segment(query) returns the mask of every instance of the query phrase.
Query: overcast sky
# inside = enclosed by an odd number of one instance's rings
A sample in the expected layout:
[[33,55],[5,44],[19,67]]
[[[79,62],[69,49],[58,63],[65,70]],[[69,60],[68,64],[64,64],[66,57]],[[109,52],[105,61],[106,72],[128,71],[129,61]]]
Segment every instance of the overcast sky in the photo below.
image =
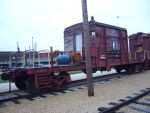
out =
[[[38,50],[47,49],[51,46],[55,49],[63,50],[63,34],[64,28],[76,23],[82,22],[82,15],[81,0],[0,0],[0,51],[17,50],[17,42],[19,42],[20,50],[24,51],[26,46],[26,49],[29,49],[29,45],[32,46],[32,36],[34,41],[37,45]],[[128,34],[139,32],[146,32],[146,33],[150,32],[150,14],[149,12],[150,0],[87,0],[89,17],[94,16],[95,20],[99,22],[115,25],[122,27],[124,27],[128,30]]]

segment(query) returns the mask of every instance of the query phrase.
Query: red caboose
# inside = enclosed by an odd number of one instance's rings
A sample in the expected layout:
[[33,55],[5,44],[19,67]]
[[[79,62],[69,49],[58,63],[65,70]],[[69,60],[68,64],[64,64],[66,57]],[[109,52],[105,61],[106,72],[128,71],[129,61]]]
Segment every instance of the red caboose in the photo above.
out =
[[[127,66],[125,65],[129,63],[128,51],[127,36],[127,30],[124,28],[119,27],[101,23],[92,20],[89,22],[90,34],[90,49],[92,62],[93,68],[93,72],[97,70],[101,70],[102,71],[107,70],[109,71],[113,66],[118,72],[120,71]],[[82,57],[82,61],[85,61],[85,56],[83,34],[84,36],[83,29],[83,23],[79,23],[71,26],[65,29],[64,34],[64,50],[68,52],[71,51],[77,53],[75,52],[80,52]],[[121,67],[119,66],[122,65]]]

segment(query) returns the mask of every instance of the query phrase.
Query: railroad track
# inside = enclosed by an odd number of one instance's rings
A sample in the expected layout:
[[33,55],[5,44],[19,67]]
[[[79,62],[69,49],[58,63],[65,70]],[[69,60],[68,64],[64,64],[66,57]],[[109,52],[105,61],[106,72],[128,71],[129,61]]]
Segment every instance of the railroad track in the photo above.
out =
[[103,107],[98,108],[99,113],[134,113],[138,112],[139,113],[139,112],[150,113],[150,88],[146,88],[146,89],[139,91],[141,92],[135,93],[134,92],[134,96],[129,96],[125,98],[127,99],[120,99],[118,103],[111,102],[108,104],[113,106],[109,108]]
[[[86,81],[86,79],[82,79],[82,80],[73,81],[66,87],[61,88],[60,90],[52,91],[48,91],[43,93],[39,93],[32,95],[28,93],[25,91],[16,90],[16,91],[0,93],[0,107],[6,107],[5,104],[5,102],[13,102],[14,104],[18,104],[22,103],[18,100],[22,99],[26,99],[32,101],[38,99],[46,98],[50,96],[54,96],[62,94],[69,92],[75,91],[80,89],[84,89],[87,88]],[[93,82],[94,80],[94,85],[98,85],[106,83],[110,81],[115,80],[121,79],[125,77],[128,77],[128,75],[124,76],[126,74],[119,74],[113,73],[115,74],[111,74],[102,76],[94,77]]]

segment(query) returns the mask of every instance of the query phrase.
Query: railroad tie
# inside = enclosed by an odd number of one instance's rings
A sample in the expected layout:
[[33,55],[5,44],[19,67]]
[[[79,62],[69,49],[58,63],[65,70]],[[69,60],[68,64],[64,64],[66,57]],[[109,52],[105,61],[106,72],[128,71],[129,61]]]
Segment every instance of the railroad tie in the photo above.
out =
[[5,103],[0,102],[0,108],[5,107],[7,106],[3,104]]
[[109,109],[105,107],[102,107],[98,108],[98,111],[102,112],[106,110],[107,110]]
[[114,105],[115,106],[119,104],[112,102],[111,102],[110,101],[109,105]]
[[137,101],[133,103],[146,106],[150,106],[150,103],[143,102],[139,102]]
[[150,101],[150,98],[144,98],[144,100]]
[[47,97],[41,94],[37,95],[42,98],[46,98]]
[[150,113],[150,110],[145,109],[136,107],[130,107],[129,105],[129,109],[130,108],[137,111],[148,113]]
[[123,102],[127,100],[124,99],[120,99],[119,101]]
[[22,102],[17,101],[19,100],[14,99],[12,100],[11,101],[15,104],[20,104]]
[[34,97],[27,97],[25,98],[31,101],[35,100],[32,98]]

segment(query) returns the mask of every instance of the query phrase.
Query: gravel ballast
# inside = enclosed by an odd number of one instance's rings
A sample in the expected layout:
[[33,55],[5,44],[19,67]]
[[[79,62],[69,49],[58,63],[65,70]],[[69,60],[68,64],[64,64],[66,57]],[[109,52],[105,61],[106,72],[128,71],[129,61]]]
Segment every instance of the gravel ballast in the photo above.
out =
[[150,87],[150,74],[149,76],[150,71],[145,71],[145,72],[134,74],[128,77],[124,77],[124,78],[119,80],[115,80],[105,83],[107,84],[102,84],[94,87],[95,92],[95,96],[91,97],[88,97],[87,94],[87,89],[82,89],[75,91],[62,94],[55,96],[51,96],[37,100],[32,101],[26,100],[25,99],[19,100],[22,103],[17,105],[10,102],[4,104],[8,107],[6,107],[0,108],[0,113],[97,113],[98,111],[97,109],[100,107],[106,107],[110,106],[107,104],[111,102],[116,102],[120,99],[122,99],[126,97],[127,96],[132,95],[142,89]]

